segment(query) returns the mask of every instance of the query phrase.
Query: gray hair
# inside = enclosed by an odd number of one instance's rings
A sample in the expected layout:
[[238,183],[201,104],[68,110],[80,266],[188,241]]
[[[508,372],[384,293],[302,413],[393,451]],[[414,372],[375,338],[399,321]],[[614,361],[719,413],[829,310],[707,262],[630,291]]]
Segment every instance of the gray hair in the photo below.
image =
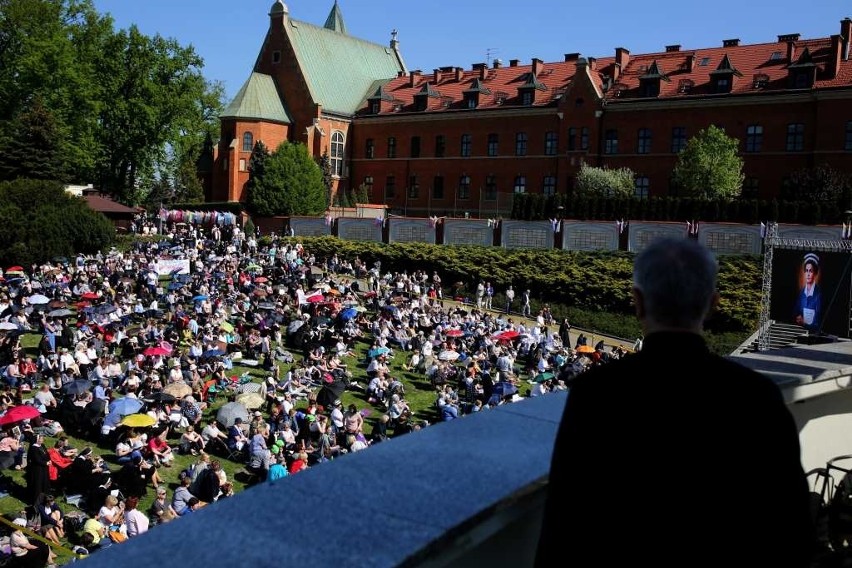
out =
[[710,307],[717,286],[718,263],[710,250],[693,240],[666,237],[654,241],[635,257],[633,276],[634,286],[642,293],[647,317],[658,324],[680,328],[701,327]]

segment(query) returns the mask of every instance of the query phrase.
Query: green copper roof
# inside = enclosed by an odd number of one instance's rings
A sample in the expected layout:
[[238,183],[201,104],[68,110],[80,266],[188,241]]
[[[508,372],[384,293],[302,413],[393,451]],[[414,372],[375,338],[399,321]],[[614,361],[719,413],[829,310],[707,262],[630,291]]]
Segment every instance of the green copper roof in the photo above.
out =
[[325,28],[334,31],[344,34],[347,34],[345,23],[337,1],[336,0],[325,23]]
[[271,76],[254,72],[242,87],[220,117],[221,118],[250,119],[290,124],[291,119],[281,103],[281,99]]
[[322,106],[325,111],[346,115],[353,115],[363,103],[372,86],[375,92],[374,81],[396,78],[399,71],[406,71],[394,51],[389,47],[369,42],[322,27],[291,19],[284,24],[314,101]]

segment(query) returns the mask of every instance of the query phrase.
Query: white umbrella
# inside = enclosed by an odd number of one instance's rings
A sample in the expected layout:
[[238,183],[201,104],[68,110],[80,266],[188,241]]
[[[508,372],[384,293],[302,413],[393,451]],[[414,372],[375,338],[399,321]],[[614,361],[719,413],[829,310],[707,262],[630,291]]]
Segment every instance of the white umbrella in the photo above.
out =
[[30,296],[28,300],[30,304],[35,305],[47,304],[51,300],[47,296],[40,294],[35,294]]
[[438,358],[443,361],[454,361],[458,359],[460,355],[458,352],[451,350],[445,350],[439,353]]
[[0,330],[14,330],[19,328],[16,324],[6,321],[2,322],[0,322]]

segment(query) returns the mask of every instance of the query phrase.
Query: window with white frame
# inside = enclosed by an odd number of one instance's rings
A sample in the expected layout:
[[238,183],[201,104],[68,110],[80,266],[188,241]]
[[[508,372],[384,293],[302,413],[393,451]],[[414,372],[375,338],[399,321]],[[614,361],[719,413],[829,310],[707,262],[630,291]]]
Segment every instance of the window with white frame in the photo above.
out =
[[340,177],[343,173],[344,154],[345,144],[345,138],[342,132],[336,131],[332,134],[331,147],[331,163],[332,175]]

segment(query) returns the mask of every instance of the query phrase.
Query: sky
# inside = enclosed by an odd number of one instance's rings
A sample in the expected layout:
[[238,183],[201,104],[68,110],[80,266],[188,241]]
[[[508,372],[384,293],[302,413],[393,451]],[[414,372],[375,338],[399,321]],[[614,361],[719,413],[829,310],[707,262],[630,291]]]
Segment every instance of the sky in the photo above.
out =
[[[615,47],[625,47],[633,54],[663,51],[667,44],[681,44],[684,50],[720,46],[724,39],[738,38],[744,43],[774,42],[780,34],[801,33],[803,38],[826,37],[840,32],[840,20],[852,14],[852,6],[838,0],[811,0],[804,4],[787,0],[717,0],[708,3],[677,0],[574,2],[567,0],[429,0],[422,2],[407,0],[338,0],[350,35],[387,46],[393,29],[398,30],[400,47],[407,69],[429,72],[438,67],[455,66],[470,69],[472,64],[500,59],[507,64],[513,58],[526,65],[535,57],[547,62],[562,61],[565,53],[579,52],[585,56],[600,57],[613,56]],[[229,101],[249,76],[269,26],[268,12],[274,0],[93,0],[98,12],[112,14],[117,30],[136,25],[142,33],[176,39],[183,46],[192,45],[205,62],[203,73],[208,80],[222,82]],[[291,18],[322,26],[335,0],[286,0]]]

